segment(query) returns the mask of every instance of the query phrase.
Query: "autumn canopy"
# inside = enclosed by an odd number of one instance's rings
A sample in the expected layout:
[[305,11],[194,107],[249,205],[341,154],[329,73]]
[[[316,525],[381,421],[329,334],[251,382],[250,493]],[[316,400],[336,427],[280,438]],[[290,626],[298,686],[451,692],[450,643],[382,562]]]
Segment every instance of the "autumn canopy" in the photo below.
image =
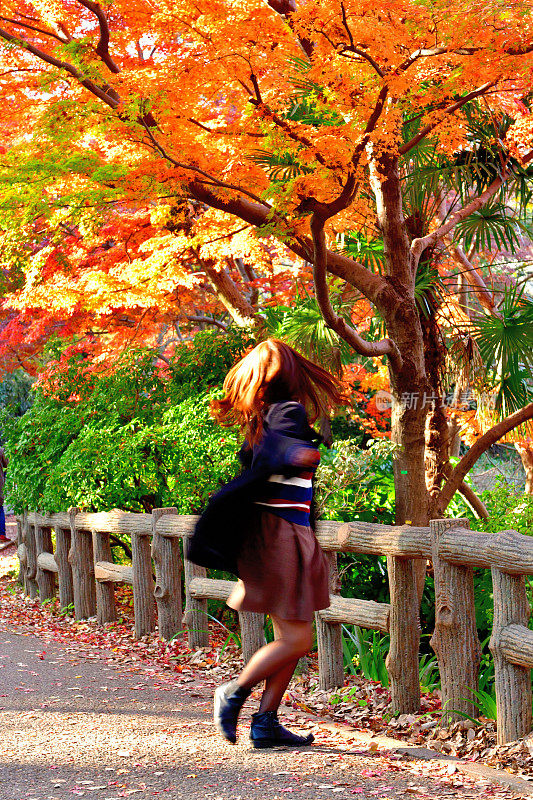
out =
[[[140,0],[37,0],[33,3],[6,0],[0,16],[0,84],[3,112],[0,124],[4,303],[0,347],[4,364],[28,363],[51,336],[85,335],[85,346],[104,349],[114,342],[171,337],[181,324],[208,319],[223,327],[221,310],[240,325],[254,324],[264,305],[292,297],[299,287],[312,288],[325,321],[357,354],[387,357],[395,406],[392,435],[401,447],[397,461],[398,518],[424,522],[439,500],[447,457],[438,451],[430,495],[426,490],[424,466],[427,407],[411,408],[401,400],[410,391],[426,397],[438,390],[435,325],[419,313],[417,280],[432,267],[447,242],[489,314],[493,299],[459,245],[465,221],[524,181],[533,153],[533,119],[527,102],[533,69],[533,24],[529,0],[470,2],[409,0],[324,2],[285,0],[195,3]],[[331,299],[331,292],[371,304],[385,325],[380,336],[365,337],[356,313],[340,315]],[[462,186],[441,180],[469,153],[479,155],[481,144],[490,155],[476,174],[461,172]],[[416,202],[415,177],[434,205]],[[379,268],[369,255],[378,236],[382,244]],[[445,491],[452,495],[463,479],[459,473]]]

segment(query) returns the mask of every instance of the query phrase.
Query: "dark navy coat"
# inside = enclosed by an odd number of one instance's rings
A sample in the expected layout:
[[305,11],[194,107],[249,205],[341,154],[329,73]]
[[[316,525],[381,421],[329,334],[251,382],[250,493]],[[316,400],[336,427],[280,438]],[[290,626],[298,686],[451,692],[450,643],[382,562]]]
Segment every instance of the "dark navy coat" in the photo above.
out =
[[271,405],[265,417],[263,434],[259,442],[251,449],[245,444],[238,453],[244,468],[242,473],[226,485],[212,497],[197,524],[193,535],[187,545],[187,559],[198,565],[230,572],[238,576],[237,559],[249,526],[249,521],[255,502],[264,496],[266,480],[273,474],[282,473],[290,476],[296,473],[293,460],[296,449],[303,447],[317,447],[322,438],[310,427],[304,407],[300,403],[289,401]]

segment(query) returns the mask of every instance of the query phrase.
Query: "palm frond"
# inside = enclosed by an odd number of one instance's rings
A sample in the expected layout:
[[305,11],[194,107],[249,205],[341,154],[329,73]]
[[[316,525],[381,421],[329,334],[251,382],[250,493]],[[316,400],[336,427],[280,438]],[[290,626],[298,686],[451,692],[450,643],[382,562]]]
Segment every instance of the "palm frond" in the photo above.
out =
[[[308,296],[297,301],[293,307],[280,306],[269,309],[265,316],[265,329],[268,335],[283,340],[310,358],[336,374],[340,374],[343,363],[348,363],[353,359],[353,354],[348,344],[339,338],[335,332],[326,325],[315,297]],[[337,311],[349,323],[349,311],[352,304],[344,299],[336,292],[331,299]]]
[[343,235],[342,240],[339,241],[341,252],[355,259],[369,269],[382,275],[384,260],[384,247],[382,238],[368,239],[364,233],[356,231],[352,231]]
[[305,58],[293,57],[287,60],[294,71],[289,80],[295,91],[290,104],[283,116],[288,119],[317,127],[341,125],[346,120],[334,109],[328,105],[325,87],[309,78],[307,74],[311,65]]
[[440,305],[445,299],[446,290],[441,277],[435,265],[428,261],[421,261],[415,278],[415,284],[414,291],[416,304],[421,314],[426,318],[435,312],[436,306]]
[[[503,159],[507,158],[506,171],[510,174],[496,199],[503,203],[511,194],[515,203],[515,217],[523,221],[527,220],[531,210],[530,205],[533,198],[533,165],[523,165],[517,160],[502,152],[502,143],[513,119],[505,113],[495,117],[480,101],[465,105],[463,111],[467,143],[451,157],[438,153],[430,137],[422,141],[418,146],[407,153],[402,162],[402,175],[407,193],[420,190],[415,187],[427,186],[429,190],[438,181],[442,189],[457,192],[463,203],[485,190],[494,179],[501,175]],[[408,141],[419,131],[423,117],[418,116],[404,121],[403,138]]]
[[461,242],[467,252],[472,247],[477,251],[489,251],[495,248],[499,250],[508,250],[513,253],[522,246],[519,231],[527,233],[527,229],[519,220],[515,218],[512,211],[502,202],[493,202],[483,206],[460,222],[455,228],[454,237],[455,241]]
[[265,150],[255,150],[248,158],[255,163],[264,168],[272,181],[286,181],[298,177],[299,175],[311,173],[313,169],[299,163],[295,154],[289,151],[283,151],[277,153]]
[[472,335],[476,340],[483,362],[486,366],[487,371],[494,370],[504,379],[518,365],[533,367],[533,302],[525,293],[525,288],[515,286],[506,289],[499,311],[501,316],[481,316],[473,322]]

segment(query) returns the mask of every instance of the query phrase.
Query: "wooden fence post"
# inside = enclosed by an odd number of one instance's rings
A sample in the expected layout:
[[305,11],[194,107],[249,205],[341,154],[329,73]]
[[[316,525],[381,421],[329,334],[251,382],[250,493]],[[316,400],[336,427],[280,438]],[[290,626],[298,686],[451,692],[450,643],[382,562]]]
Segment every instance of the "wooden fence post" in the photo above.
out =
[[[97,614],[97,620],[99,624],[103,624],[107,622],[114,622],[117,618],[114,588],[112,581],[104,581],[96,580],[95,583]],[[113,562],[113,557],[110,542],[109,533],[99,531],[92,529],[92,543],[94,562],[94,566],[99,562]]]
[[154,583],[152,569],[150,533],[146,533],[133,533],[131,539],[132,549],[134,611],[135,620],[134,627],[135,638],[139,639],[155,630],[156,622],[156,616],[154,592]]
[[27,559],[25,581],[29,597],[33,599],[38,596],[38,586],[36,578],[37,574],[37,559],[35,535],[35,526],[29,523],[28,515],[25,514],[24,526],[25,530],[26,555]]
[[254,653],[261,648],[265,644],[264,623],[264,614],[253,612],[238,612],[241,636],[241,646],[244,663],[247,663]]
[[441,681],[443,724],[449,724],[467,716],[475,716],[474,691],[478,690],[478,676],[481,657],[481,648],[477,634],[475,609],[473,568],[455,565],[440,558],[439,551],[440,539],[451,528],[469,529],[469,521],[465,519],[440,519],[430,521],[432,549],[432,558],[435,586],[435,629],[430,643],[437,656]]
[[89,531],[83,531],[76,528],[75,519],[79,509],[74,507],[69,509],[71,537],[71,546],[69,554],[69,561],[72,567],[74,594],[75,615],[76,619],[86,619],[96,614],[96,590],[95,586],[92,538]]
[[159,634],[161,638],[170,639],[182,630],[181,572],[181,564],[180,543],[178,537],[165,537],[157,532],[157,522],[163,516],[178,513],[177,508],[152,509],[152,553],[156,575],[156,581],[154,593],[157,605]]
[[70,529],[55,527],[56,539],[56,547],[55,556],[58,568],[59,599],[61,609],[65,609],[74,604],[74,593],[72,569],[68,559],[71,543],[71,533]]
[[47,526],[35,525],[35,547],[37,568],[36,577],[39,589],[39,594],[41,601],[51,599],[55,596],[55,573],[42,569],[39,565],[39,555],[45,553],[53,555],[53,549],[51,532],[51,528]]
[[21,521],[20,517],[17,517],[17,554],[19,561],[19,565],[18,582],[23,586],[25,594],[27,595],[25,575],[26,575],[27,559],[26,546],[24,536],[24,517]]
[[504,657],[501,647],[502,634],[507,627],[513,624],[523,625],[527,628],[530,610],[523,576],[509,575],[493,567],[492,572],[494,606],[493,629],[489,647],[493,654],[495,665],[495,681],[497,712],[497,744],[505,744],[525,736],[531,731],[532,719],[532,697],[530,669],[513,664]]
[[387,563],[390,597],[390,649],[386,661],[389,677],[393,712],[397,714],[418,712],[420,705],[419,650],[420,633],[419,605],[414,564],[412,559],[387,556]]
[[[206,569],[191,562],[184,557],[185,601],[185,612],[183,621],[188,630],[188,644],[191,649],[209,646],[209,635],[207,611],[208,606],[207,599],[195,598],[191,596],[189,589],[190,582],[194,577],[205,578],[207,574]],[[184,537],[183,542],[184,555],[186,552],[187,542],[187,537]]]
[[[330,624],[321,619],[319,613],[315,613],[315,620],[317,636],[319,679],[319,685],[321,689],[328,690],[344,686],[344,671],[342,637],[342,624]],[[340,594],[340,582],[337,565],[337,554],[329,551],[326,555],[329,566],[329,587],[331,596]]]

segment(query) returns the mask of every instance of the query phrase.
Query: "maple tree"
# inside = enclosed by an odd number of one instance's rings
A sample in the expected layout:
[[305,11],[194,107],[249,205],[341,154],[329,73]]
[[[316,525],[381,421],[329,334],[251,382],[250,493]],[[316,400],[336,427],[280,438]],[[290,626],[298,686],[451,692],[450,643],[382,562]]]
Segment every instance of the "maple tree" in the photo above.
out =
[[[449,475],[440,471],[443,424],[436,407],[426,443],[427,403],[411,404],[405,398],[430,395],[440,362],[433,316],[424,317],[417,301],[417,278],[426,282],[425,302],[432,304],[428,279],[433,255],[441,244],[514,182],[533,156],[533,121],[527,102],[532,73],[533,25],[527,0],[450,3],[446,0],[386,0],[382,3],[297,0],[210,1],[201,8],[188,2],[62,0],[3,3],[2,91],[8,100],[2,122],[6,172],[16,163],[17,175],[27,177],[13,186],[12,207],[23,206],[22,223],[35,226],[34,290],[47,273],[39,258],[46,241],[38,239],[44,217],[60,237],[65,221],[76,231],[108,204],[131,211],[192,203],[196,217],[192,237],[206,224],[211,240],[222,234],[232,256],[238,255],[228,234],[245,226],[269,247],[278,240],[293,254],[295,273],[312,264],[314,293],[325,322],[359,355],[387,357],[393,394],[392,433],[398,448],[395,462],[397,522],[427,523],[429,516],[442,513],[478,452],[533,414],[532,403],[486,432]],[[502,136],[495,133],[500,159],[446,209],[446,183],[441,203],[422,220],[416,207],[405,213],[402,178],[427,144],[444,160],[469,153],[468,124],[483,113],[485,105],[498,124],[504,114],[511,119]],[[370,301],[385,325],[384,336],[373,339],[355,326],[354,315],[341,315],[330,300],[336,279],[347,284]],[[341,240],[355,231],[371,240],[377,228],[382,239],[382,270],[374,268]],[[412,697],[403,706],[415,706],[419,678],[397,646],[416,639],[399,635],[392,646],[391,681],[403,668],[412,670]],[[217,282],[218,297],[232,308],[244,295],[230,278]],[[408,575],[411,566],[391,562],[391,588]],[[425,461],[427,453],[435,454],[434,484],[427,491]],[[73,267],[66,263],[58,265],[57,276]],[[53,217],[60,208],[67,220]],[[14,245],[14,271],[19,252]]]
[[[41,213],[32,224],[33,236],[23,223],[18,232],[27,265],[25,275],[20,278],[12,268],[11,290],[4,305],[0,351],[4,368],[18,362],[31,372],[39,367],[39,355],[49,340],[75,338],[83,341],[86,352],[96,358],[144,343],[159,347],[161,359],[171,345],[181,341],[188,328],[209,325],[225,330],[227,325],[223,314],[242,325],[250,324],[256,312],[237,285],[244,282],[238,270],[240,265],[248,284],[244,259],[218,253],[211,258],[208,233],[192,242],[180,233],[185,224],[170,206],[130,209],[122,207],[105,210],[88,231],[83,224],[67,225],[59,214],[59,231],[56,220],[46,220]],[[280,289],[281,276],[270,277],[270,290]],[[256,243],[243,241],[248,258]],[[226,309],[220,299],[219,285],[224,287]],[[270,269],[271,255],[264,251],[263,259]]]
[[[512,4],[407,0],[371,3],[277,0],[237,3],[210,2],[201,9],[189,2],[176,2],[63,0],[8,3],[3,4],[0,35],[3,41],[1,85],[7,111],[1,123],[6,175],[16,163],[19,177],[12,187],[11,210],[24,206],[20,228],[38,241],[32,262],[34,297],[39,280],[46,286],[48,251],[32,226],[42,229],[42,219],[59,237],[67,224],[75,232],[111,206],[135,216],[162,208],[193,205],[194,226],[186,235],[224,236],[225,254],[215,247],[217,295],[226,305],[249,319],[256,314],[241,286],[219,266],[223,259],[240,253],[231,234],[245,227],[255,245],[249,266],[277,240],[292,253],[296,272],[313,265],[314,292],[325,321],[354,351],[365,356],[387,356],[394,399],[392,418],[393,439],[400,445],[395,463],[398,522],[426,523],[430,514],[441,513],[464,476],[464,463],[447,475],[438,474],[432,492],[427,491],[425,473],[427,403],[413,409],[404,397],[431,394],[429,354],[435,331],[425,330],[415,295],[416,278],[438,245],[509,186],[533,156],[533,120],[527,101],[532,72],[533,32],[528,1],[518,0]],[[402,169],[428,142],[443,160],[468,151],[468,113],[475,115],[481,101],[497,121],[504,113],[510,118],[503,139],[498,139],[500,162],[439,218],[436,212],[422,229],[402,205]],[[369,340],[331,305],[330,288],[336,278],[363,294],[383,320],[387,332],[382,339]],[[342,246],[343,234],[378,228],[383,241],[382,274]],[[146,277],[158,293],[164,283],[163,263],[143,257],[132,261],[120,259],[133,286]],[[480,448],[533,414],[531,404],[485,436]],[[189,271],[170,278],[194,293]],[[80,273],[74,293],[86,295],[93,288]],[[172,269],[179,270],[173,244],[167,241],[155,246],[172,250]],[[21,262],[15,241],[12,263]],[[55,275],[68,274],[69,267],[63,263]],[[118,279],[109,269],[105,281]]]

